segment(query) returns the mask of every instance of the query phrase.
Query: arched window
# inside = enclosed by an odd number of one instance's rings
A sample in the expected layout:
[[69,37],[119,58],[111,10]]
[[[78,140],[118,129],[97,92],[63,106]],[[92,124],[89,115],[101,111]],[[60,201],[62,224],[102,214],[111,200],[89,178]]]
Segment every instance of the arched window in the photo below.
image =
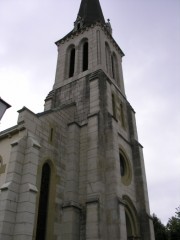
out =
[[112,107],[113,117],[116,118],[117,117],[116,114],[116,105],[115,96],[116,95],[112,94]]
[[105,45],[105,49],[106,59],[106,67],[107,73],[111,74],[110,68],[111,70],[110,61],[110,53],[111,55],[110,50],[108,43],[106,41]]
[[73,47],[70,51],[69,67],[69,77],[70,77],[74,76],[75,64],[75,48]]
[[88,69],[88,54],[89,56],[88,49],[88,42],[85,42],[83,45],[83,63],[82,61],[83,67],[82,66],[83,71],[89,70]]
[[111,62],[112,76],[113,79],[116,80],[117,84],[118,82],[118,78],[119,80],[118,73],[118,65],[117,58],[114,52],[111,56]]
[[115,79],[115,72],[114,59],[113,54],[111,57],[111,64],[112,74],[112,78]]
[[46,238],[47,219],[48,213],[48,209],[49,191],[50,181],[51,175],[51,171],[50,167],[48,163],[45,163],[42,168],[41,184],[40,189],[39,203],[38,214],[37,223],[36,236],[36,240],[45,240]]
[[123,103],[121,101],[120,106],[120,116],[122,127],[125,128],[126,127],[125,120],[124,107]]

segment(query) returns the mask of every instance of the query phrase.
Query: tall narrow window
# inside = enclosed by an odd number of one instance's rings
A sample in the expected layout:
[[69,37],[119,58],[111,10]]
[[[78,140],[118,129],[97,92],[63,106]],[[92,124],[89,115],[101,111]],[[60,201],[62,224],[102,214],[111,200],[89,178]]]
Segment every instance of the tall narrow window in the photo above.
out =
[[81,25],[80,26],[80,21],[77,25],[77,30],[79,30]]
[[113,54],[111,56],[111,65],[112,77],[116,82],[119,86],[119,78],[118,67],[118,63],[117,58],[115,53],[113,51]]
[[70,56],[69,67],[69,77],[72,77],[74,75],[75,65],[75,48],[72,48],[70,52]]
[[48,207],[49,189],[51,172],[50,167],[48,163],[45,163],[43,166],[42,170],[41,185],[40,190],[39,205],[38,214],[37,225],[36,236],[36,240],[45,240],[46,236],[47,221],[48,211]]
[[105,45],[105,49],[106,59],[106,68],[108,73],[110,74],[110,49],[108,44],[106,41]]
[[116,106],[115,97],[113,93],[112,96],[112,105],[113,115],[116,119]]
[[115,73],[115,69],[114,56],[112,54],[111,58],[111,62],[112,72],[112,78],[115,79],[116,77]]
[[52,143],[53,142],[54,134],[54,128],[51,128],[50,131],[49,141]]
[[125,128],[125,122],[124,109],[123,103],[120,103],[120,108],[121,120],[123,128]]
[[89,70],[88,69],[88,42],[85,42],[83,46],[83,71]]

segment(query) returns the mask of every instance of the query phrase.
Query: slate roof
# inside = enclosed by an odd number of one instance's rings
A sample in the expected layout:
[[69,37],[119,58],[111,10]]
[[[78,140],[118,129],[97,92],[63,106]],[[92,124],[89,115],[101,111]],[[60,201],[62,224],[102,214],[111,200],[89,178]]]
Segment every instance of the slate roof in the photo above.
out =
[[105,20],[103,14],[100,4],[99,0],[82,0],[81,3],[80,8],[78,14],[78,18],[79,16],[82,20],[83,18],[83,26],[88,26],[92,24],[98,22],[102,22],[100,23],[105,24]]

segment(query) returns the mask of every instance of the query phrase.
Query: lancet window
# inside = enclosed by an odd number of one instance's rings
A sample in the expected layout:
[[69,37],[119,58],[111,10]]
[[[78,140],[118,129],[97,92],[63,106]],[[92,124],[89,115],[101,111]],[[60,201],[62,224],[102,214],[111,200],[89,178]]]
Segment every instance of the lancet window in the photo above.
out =
[[70,51],[69,67],[69,77],[70,77],[74,76],[75,64],[75,48],[73,47]]
[[105,47],[106,61],[106,66],[107,74],[108,72],[111,76],[111,68],[110,65],[111,67],[110,61],[111,63],[110,57],[111,55],[110,48],[107,42],[105,43]]
[[88,57],[89,53],[89,48],[88,50],[89,46],[87,45],[89,45],[87,41],[83,44],[83,59],[82,63],[83,67],[82,65],[83,72],[84,71],[88,70],[88,61],[89,55]]
[[40,189],[39,203],[38,216],[37,223],[36,236],[36,240],[45,240],[46,238],[47,219],[48,213],[48,205],[49,193],[50,179],[51,175],[51,171],[50,167],[48,163],[45,163],[42,168],[41,184]]

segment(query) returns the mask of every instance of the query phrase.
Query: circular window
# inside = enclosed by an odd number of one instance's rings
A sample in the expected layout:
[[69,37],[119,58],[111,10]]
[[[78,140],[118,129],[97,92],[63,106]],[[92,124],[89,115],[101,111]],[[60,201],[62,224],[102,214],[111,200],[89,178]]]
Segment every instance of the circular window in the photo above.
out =
[[125,185],[129,185],[131,182],[132,177],[132,173],[129,160],[127,158],[124,153],[120,152],[119,154],[120,164],[120,171],[122,183]]

